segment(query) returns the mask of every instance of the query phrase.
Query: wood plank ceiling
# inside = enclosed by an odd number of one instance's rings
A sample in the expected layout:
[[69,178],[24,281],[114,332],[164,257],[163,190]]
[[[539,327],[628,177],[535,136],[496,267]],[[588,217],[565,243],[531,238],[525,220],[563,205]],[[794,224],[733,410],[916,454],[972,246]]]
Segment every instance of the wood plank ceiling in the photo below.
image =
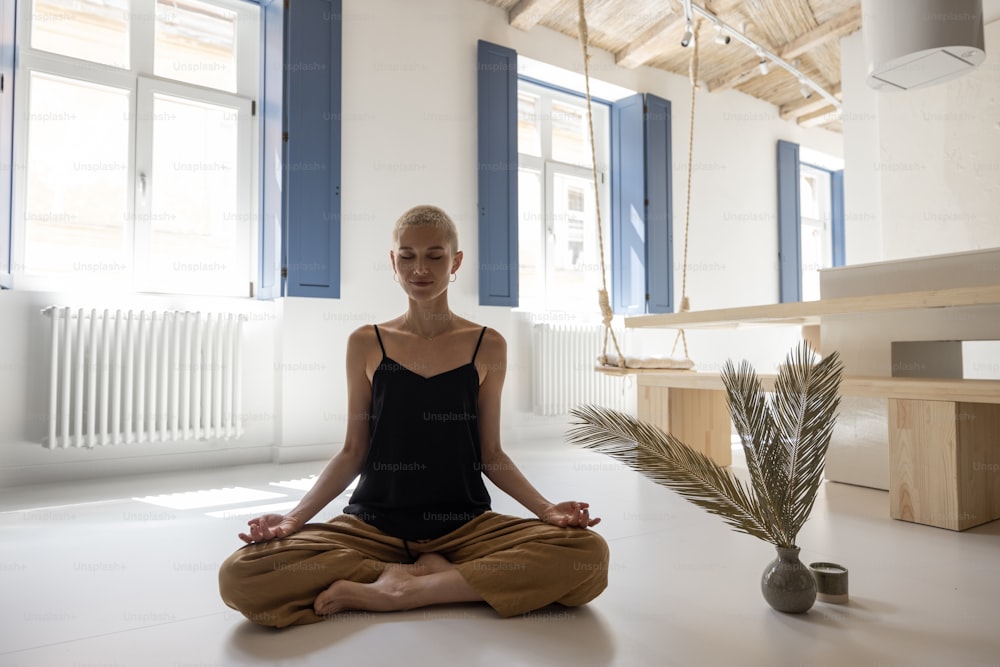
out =
[[[835,97],[840,100],[840,38],[861,28],[861,0],[695,0],[695,3],[795,67]],[[656,67],[687,77],[692,49],[680,46],[686,23],[681,0],[585,0],[590,46],[613,53],[617,65],[628,68],[643,66]],[[711,21],[694,14],[699,42],[699,80],[710,93],[731,88],[778,106],[781,118],[806,126],[820,126],[838,133],[843,128],[834,107],[821,95],[814,93],[805,99],[799,80],[786,70],[772,63],[766,75],[759,66],[761,57],[748,46],[733,38],[727,46],[715,43],[716,31]],[[578,0],[479,0],[506,10],[511,25],[526,31],[540,25],[577,38],[578,22]]]

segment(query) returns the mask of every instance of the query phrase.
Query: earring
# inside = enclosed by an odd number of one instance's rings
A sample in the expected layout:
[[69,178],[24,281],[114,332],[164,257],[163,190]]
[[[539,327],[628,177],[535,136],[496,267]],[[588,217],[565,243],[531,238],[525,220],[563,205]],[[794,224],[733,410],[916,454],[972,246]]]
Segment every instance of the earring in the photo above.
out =
[[452,272],[451,277],[449,282],[454,283],[457,279],[457,274],[453,273]]
[[394,282],[398,282],[398,277],[397,273],[394,272],[392,278]]

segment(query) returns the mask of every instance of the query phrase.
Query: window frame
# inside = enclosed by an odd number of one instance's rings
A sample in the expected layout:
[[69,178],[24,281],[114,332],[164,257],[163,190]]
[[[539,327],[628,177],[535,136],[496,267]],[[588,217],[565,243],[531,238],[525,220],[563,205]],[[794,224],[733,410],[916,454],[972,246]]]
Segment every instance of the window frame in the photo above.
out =
[[[518,75],[517,80],[518,93],[525,91],[540,95],[543,101],[538,111],[540,119],[539,132],[542,143],[541,155],[537,156],[518,152],[518,174],[523,167],[537,171],[541,176],[542,212],[547,222],[553,215],[554,197],[553,189],[556,174],[564,174],[593,181],[593,168],[555,160],[551,155],[551,143],[546,147],[545,137],[551,137],[552,127],[551,101],[555,100],[570,101],[577,104],[583,99],[585,111],[586,95],[533,77]],[[611,199],[612,191],[610,179],[611,144],[611,114],[613,103],[591,95],[592,109],[595,117],[594,138],[597,166],[601,221],[604,227],[604,259],[607,266],[611,267]],[[562,312],[579,316],[587,316],[599,311],[592,307],[590,311],[562,310],[555,308],[549,293],[553,259],[551,234],[546,234],[543,227],[544,248],[541,254],[544,272],[542,282],[544,289],[540,299],[529,305],[523,304],[518,296],[519,309],[526,311]],[[518,238],[520,242],[520,215],[518,215]],[[518,282],[519,288],[524,288],[519,275]],[[598,123],[598,114],[604,119]],[[517,200],[520,207],[521,193]]]
[[11,234],[12,194],[11,186],[16,165],[13,158],[13,127],[14,107],[13,88],[15,77],[16,0],[0,0],[0,167],[0,218],[6,222],[0,223],[0,290],[13,288],[11,269]]
[[[237,216],[239,254],[245,258],[226,280],[227,288],[200,289],[196,286],[178,290],[176,286],[152,283],[143,284],[138,266],[146,263],[136,248],[136,224],[140,217],[136,193],[139,141],[137,129],[142,120],[144,100],[140,99],[140,78],[153,86],[186,91],[190,98],[211,103],[226,99],[243,108],[253,108],[260,93],[261,72],[263,8],[259,3],[246,0],[199,0],[236,12],[237,89],[235,93],[154,75],[155,21],[135,19],[154,15],[157,0],[132,0],[130,6],[129,69],[102,64],[31,48],[30,43],[33,2],[25,0],[16,9],[16,65],[14,69],[14,109],[12,163],[18,166],[11,173],[10,260],[10,282],[18,289],[41,291],[72,291],[90,289],[122,293],[140,293],[197,294],[215,296],[247,296],[249,284],[257,280],[258,245],[255,222],[259,203],[260,145],[259,136],[259,114],[241,119],[241,150],[240,201]],[[114,87],[128,92],[131,121],[128,129],[127,210],[124,245],[129,278],[80,274],[48,274],[28,273],[25,267],[27,226],[27,153],[30,140],[27,121],[30,104],[30,78],[35,71],[58,77]],[[249,159],[243,160],[244,148]]]
[[[140,201],[139,196],[133,196],[131,230],[135,255],[148,258],[141,264],[135,261],[133,272],[134,281],[141,291],[163,293],[206,294],[216,296],[242,296],[246,294],[248,281],[253,277],[251,264],[253,231],[251,223],[256,199],[253,184],[256,174],[252,152],[253,146],[252,99],[220,91],[203,89],[192,90],[192,86],[182,84],[177,81],[139,75],[136,99],[136,120],[133,130],[136,140],[134,155],[136,175],[152,168],[153,154],[153,139],[154,97],[158,94],[234,109],[237,116],[237,164],[252,166],[237,171],[237,201],[234,215],[240,244],[245,251],[235,257],[237,265],[216,283],[214,291],[202,291],[198,286],[203,280],[202,276],[188,277],[179,284],[169,284],[175,277],[166,278],[147,272],[152,217],[151,200]],[[151,178],[154,189],[157,181],[155,171]],[[133,190],[137,180],[133,177]]]
[[[824,259],[823,265],[815,268],[816,272],[824,268],[832,267],[834,255],[833,248],[832,217],[833,202],[832,171],[818,165],[804,161],[800,161],[800,183],[803,178],[818,177],[823,177],[825,181],[819,189],[817,202],[824,206],[821,217],[814,217],[804,214],[800,215],[800,223],[802,230],[800,237],[800,243],[807,228],[819,228],[822,233],[822,252]],[[802,300],[814,300],[806,297],[805,274],[808,268],[803,264],[799,264],[803,277]],[[815,298],[819,298],[818,293]]]

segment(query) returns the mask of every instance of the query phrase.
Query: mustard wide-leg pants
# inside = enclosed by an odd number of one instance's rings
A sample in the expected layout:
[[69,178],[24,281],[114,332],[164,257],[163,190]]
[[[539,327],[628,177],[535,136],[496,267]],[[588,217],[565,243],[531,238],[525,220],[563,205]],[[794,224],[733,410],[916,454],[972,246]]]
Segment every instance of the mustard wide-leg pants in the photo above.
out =
[[222,564],[219,575],[220,593],[225,603],[258,624],[277,627],[318,622],[325,618],[314,613],[314,599],[333,582],[342,579],[368,584],[376,580],[388,563],[411,563],[422,553],[438,553],[454,564],[472,588],[503,617],[519,615],[556,603],[568,606],[584,605],[603,591],[607,585],[608,549],[603,537],[589,529],[556,527],[540,521],[486,512],[458,529],[436,539],[409,543],[388,535],[350,515],[341,515],[325,523],[310,523],[288,538],[241,547]]

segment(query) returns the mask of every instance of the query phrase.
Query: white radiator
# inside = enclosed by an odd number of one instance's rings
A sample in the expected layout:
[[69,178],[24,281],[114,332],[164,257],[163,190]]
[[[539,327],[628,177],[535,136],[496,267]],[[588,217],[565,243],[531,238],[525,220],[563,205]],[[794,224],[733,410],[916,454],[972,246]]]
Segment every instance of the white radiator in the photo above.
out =
[[[622,377],[604,375],[596,371],[597,359],[603,346],[604,326],[599,324],[561,323],[534,323],[532,327],[533,408],[536,415],[562,415],[583,404],[596,404],[604,407],[625,411],[629,410],[628,393],[625,389]],[[616,329],[619,342],[623,340],[622,333]],[[609,339],[609,350],[614,351],[613,345]]]
[[229,439],[241,436],[241,319],[238,314],[171,311],[100,311],[52,306],[41,311],[51,318],[48,447],[88,447],[149,442],[168,442],[198,439]]

